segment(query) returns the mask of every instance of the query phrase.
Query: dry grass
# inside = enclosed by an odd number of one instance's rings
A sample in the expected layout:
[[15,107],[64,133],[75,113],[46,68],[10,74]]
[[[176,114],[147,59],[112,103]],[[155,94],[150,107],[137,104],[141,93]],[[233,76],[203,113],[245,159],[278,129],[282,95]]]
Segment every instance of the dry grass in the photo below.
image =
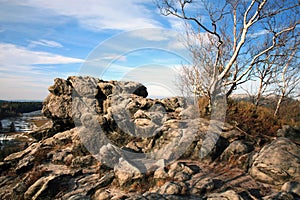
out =
[[[276,136],[277,130],[281,128],[283,125],[300,126],[300,102],[296,100],[289,99],[285,101],[282,105],[280,110],[278,116],[273,116],[276,104],[276,100],[269,100],[269,103],[263,106],[256,106],[252,103],[248,101],[242,101],[228,99],[227,106],[226,122],[236,126],[243,131],[255,137],[262,139],[266,142],[272,137]],[[208,100],[205,98],[200,98],[198,102],[200,114],[200,116],[209,119],[210,117],[208,110]]]

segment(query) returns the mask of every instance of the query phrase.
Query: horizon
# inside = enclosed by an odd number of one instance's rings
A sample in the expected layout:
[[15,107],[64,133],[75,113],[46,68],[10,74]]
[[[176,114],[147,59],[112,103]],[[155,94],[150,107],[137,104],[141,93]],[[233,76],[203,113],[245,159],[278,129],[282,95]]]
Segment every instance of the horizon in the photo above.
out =
[[[26,2],[8,1],[1,1],[0,16],[1,23],[0,28],[0,59],[1,63],[0,68],[0,99],[14,100],[19,99],[27,100],[36,99],[43,99],[47,96],[48,92],[47,88],[53,84],[54,78],[66,78],[71,75],[80,75],[81,69],[87,59],[96,47],[117,36],[124,33],[145,28],[176,29],[180,26],[181,21],[177,19],[161,16],[158,9],[152,0],[141,1],[137,0],[131,0],[124,2],[117,0],[100,2],[96,0],[92,0],[87,3],[79,1],[75,3],[67,1],[62,2],[58,0],[50,1],[31,0]],[[106,55],[103,54],[103,59],[113,60],[117,59],[118,64],[124,69],[142,66],[146,53],[141,52],[140,59],[134,55],[122,55],[118,54],[118,49],[111,48],[106,50]],[[126,45],[134,44],[137,39],[142,39],[145,44],[150,41],[165,41],[164,35],[153,35],[145,33],[145,34],[127,37]],[[149,60],[144,64],[166,64],[166,61],[170,61],[167,65],[179,65],[177,61],[172,61],[172,56],[158,57],[159,53],[158,50],[156,54],[147,55]],[[115,74],[111,73],[106,75],[106,80],[116,79]],[[174,41],[174,48],[183,48],[179,41]],[[161,63],[158,59],[165,60]],[[131,10],[130,14],[127,10]]]
[[[29,0],[24,2],[12,1],[0,1],[0,16],[0,63],[0,99],[11,100],[44,100],[49,93],[47,88],[52,85],[55,78],[66,78],[70,76],[83,75],[87,74],[105,80],[127,80],[140,82],[148,88],[149,96],[178,96],[178,89],[174,86],[178,78],[179,70],[182,65],[192,63],[192,58],[188,53],[180,34],[184,31],[184,22],[178,18],[162,16],[158,8],[152,0],[130,0],[122,2],[118,0],[104,1],[90,0],[88,4],[81,1],[74,2],[55,0],[51,1]],[[193,6],[192,12],[202,12],[204,7],[197,1]],[[253,81],[245,83],[244,87],[249,91],[256,87],[257,83]],[[259,29],[252,35],[268,34]],[[248,93],[239,87],[234,93]]]

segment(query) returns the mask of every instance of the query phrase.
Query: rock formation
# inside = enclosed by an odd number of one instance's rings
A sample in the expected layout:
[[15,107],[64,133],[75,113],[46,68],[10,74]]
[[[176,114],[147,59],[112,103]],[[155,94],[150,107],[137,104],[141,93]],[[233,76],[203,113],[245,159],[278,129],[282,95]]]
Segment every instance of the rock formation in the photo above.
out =
[[[36,139],[25,150],[8,155],[0,165],[0,199],[140,199],[295,199],[299,198],[300,173],[300,146],[290,138],[294,135],[287,129],[281,130],[280,135],[270,143],[261,148],[245,133],[239,131],[228,124],[223,124],[217,121],[198,118],[196,108],[186,99],[178,97],[159,99],[153,99],[147,98],[147,88],[140,83],[116,81],[105,81],[90,77],[77,77],[73,76],[65,80],[56,78],[53,86],[49,87],[50,94],[44,101],[43,114],[53,122],[29,134]],[[209,132],[216,137],[211,140],[204,140]]]

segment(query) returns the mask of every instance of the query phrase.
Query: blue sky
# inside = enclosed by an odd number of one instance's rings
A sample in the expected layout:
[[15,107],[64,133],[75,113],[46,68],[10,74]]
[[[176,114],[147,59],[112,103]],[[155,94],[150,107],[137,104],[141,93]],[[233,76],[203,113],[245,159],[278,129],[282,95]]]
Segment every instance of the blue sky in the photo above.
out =
[[[162,31],[156,28],[176,29],[181,26],[180,21],[174,18],[161,16],[152,0],[112,0],[108,1],[96,0],[53,0],[49,1],[41,0],[0,0],[0,99],[13,100],[21,99],[34,100],[43,100],[48,94],[47,88],[52,84],[55,77],[66,78],[70,75],[96,75],[102,78],[108,79],[145,81],[148,85],[153,96],[158,96],[169,93],[174,94],[174,89],[167,88],[174,80],[176,73],[176,67],[186,60],[178,56],[184,49],[182,41],[174,40],[174,33]],[[101,61],[97,62],[97,70],[103,73],[99,74],[90,71],[86,60],[91,61],[96,58]],[[154,75],[157,74],[166,81],[158,81],[150,83]],[[163,85],[165,89],[158,89]]]

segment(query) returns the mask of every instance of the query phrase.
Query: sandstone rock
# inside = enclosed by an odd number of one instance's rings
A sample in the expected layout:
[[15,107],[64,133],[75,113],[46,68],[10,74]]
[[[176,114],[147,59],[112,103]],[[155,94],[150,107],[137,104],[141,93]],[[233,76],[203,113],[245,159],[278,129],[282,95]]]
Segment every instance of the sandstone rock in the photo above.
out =
[[165,200],[166,198],[165,199],[164,195],[156,193],[147,193],[149,192],[146,193],[142,195],[133,196],[126,199],[127,200]]
[[226,191],[222,193],[216,193],[208,195],[207,200],[243,200],[243,198],[234,191],[233,190],[230,190]]
[[110,82],[100,80],[96,78],[90,77],[70,76],[67,80],[61,79],[55,79],[54,85],[49,87],[50,95],[45,99],[43,109],[42,111],[45,116],[53,120],[53,132],[57,132],[69,129],[74,127],[74,121],[73,116],[77,116],[79,118],[82,113],[89,112],[87,106],[93,108],[95,112],[99,113],[103,113],[107,110],[104,105],[104,101],[113,93],[118,96],[119,95],[127,95],[134,94],[142,97],[146,97],[148,93],[147,92],[146,87],[139,83],[133,82],[118,82],[114,81]]
[[58,96],[51,94],[50,94],[44,102],[43,110],[42,111],[44,115],[48,118],[49,118],[53,119],[54,123],[54,124],[60,122],[60,123],[67,122],[72,122],[72,100],[71,96],[65,95]]
[[72,89],[69,81],[63,79],[57,78],[55,79],[54,80],[54,85],[49,87],[48,89],[50,93],[51,93],[58,96],[61,95],[65,94],[67,95],[71,95],[72,93]]
[[286,138],[278,138],[268,145],[265,146],[258,154],[254,160],[250,169],[250,174],[256,179],[263,182],[280,185],[288,181],[296,180],[300,181],[300,147],[288,139]]
[[185,195],[187,191],[187,188],[185,184],[181,182],[171,182],[173,181],[165,183],[159,190],[158,193],[162,194],[166,194],[175,195],[173,194],[180,195]]
[[121,187],[122,186],[129,184],[138,179],[140,179],[145,175],[135,166],[134,166],[127,161],[122,158],[121,158],[119,163],[115,168],[114,170],[116,178]]
[[255,152],[251,152],[255,149],[251,143],[239,140],[236,140],[230,143],[230,144],[221,155],[220,158],[221,161],[225,161],[228,165],[232,166],[236,166],[247,171],[249,167],[250,160],[252,157],[254,153]]
[[74,195],[68,198],[68,200],[93,200],[89,197],[84,195],[76,194],[78,195]]
[[35,158],[33,155],[31,155],[24,158],[25,159],[20,160],[15,170],[16,170],[16,173],[19,174],[23,173],[29,170],[33,167],[33,162]]
[[41,193],[46,190],[48,186],[47,185],[51,179],[52,180],[57,177],[53,175],[50,176],[41,178],[28,188],[28,189],[24,194],[24,199],[38,199],[40,194]]
[[162,167],[158,169],[154,172],[154,174],[153,178],[156,179],[165,179],[169,177],[169,176],[164,167]]
[[35,139],[39,141],[43,139],[44,138],[48,138],[54,135],[55,133],[53,129],[52,131],[52,128],[54,125],[52,120],[48,121],[47,123],[40,127],[33,130],[32,132],[28,133],[28,135],[29,135]]
[[[239,162],[245,161],[247,166],[251,156],[252,147],[246,141],[247,137],[233,127],[218,121],[199,118],[196,106],[187,105],[184,99],[178,97],[161,99],[143,98],[147,96],[147,89],[141,84],[133,82],[105,81],[91,77],[77,77],[73,76],[66,80],[56,79],[53,86],[49,87],[50,95],[45,99],[43,112],[53,123],[32,135],[38,140],[23,151],[9,155],[0,165],[0,199],[67,199],[71,200],[88,199],[175,199],[242,199],[237,193],[241,191],[241,187],[257,187],[252,190],[260,191],[259,184],[242,170],[236,168],[233,173],[226,162],[217,163],[221,160],[228,161],[233,157]],[[286,139],[281,139],[279,143],[274,142],[261,150],[254,160],[250,171],[257,180],[265,179],[268,183],[298,180],[299,172],[297,162],[298,146]],[[280,193],[281,197],[296,197],[298,189],[291,182],[285,184]],[[278,176],[280,170],[285,171],[288,176]],[[224,193],[208,194],[216,191]],[[149,184],[144,187],[148,180]]]
[[282,127],[283,128],[277,131],[277,136],[280,137],[285,137],[296,143],[300,144],[300,126],[296,127],[292,127],[287,125],[286,125]]
[[222,181],[217,179],[209,178],[206,178],[202,179],[198,179],[191,187],[191,194],[200,194],[202,195],[209,192],[213,191],[213,190],[221,187],[222,183]]
[[227,161],[231,158],[233,157],[237,157],[236,158],[247,153],[248,153],[254,149],[252,145],[239,140],[235,140],[237,141],[232,142],[225,150],[220,157],[221,159],[222,160]]
[[[228,146],[229,144],[228,140],[227,140],[221,136],[218,136],[218,140],[217,138],[216,141],[213,141],[213,139],[209,140],[203,140],[201,143],[201,147],[199,153],[200,158],[205,161],[210,162],[211,162],[218,158],[224,151]],[[215,137],[214,135],[212,138]],[[206,146],[203,145],[207,144],[206,145]],[[218,133],[213,133],[216,134]]]
[[174,111],[178,108],[181,108],[186,107],[186,103],[184,98],[174,97],[170,98],[165,98],[161,100],[162,103],[166,109],[166,111]]
[[109,200],[113,197],[112,196],[107,190],[103,189],[99,190],[94,194],[94,199],[101,200]]
[[189,180],[194,173],[193,169],[192,169],[184,163],[182,162],[176,162],[172,164],[171,163],[168,173],[169,177],[170,177],[177,181],[181,182]]
[[289,193],[293,193],[299,196],[300,198],[300,182],[292,181],[291,182],[287,182],[282,186],[281,191]]
[[277,193],[263,197],[262,199],[265,200],[298,200],[299,198],[293,196],[293,194],[284,192],[281,192]]
[[118,93],[119,92],[127,94],[134,94],[145,98],[146,96],[147,98],[148,94],[147,90],[145,86],[141,84],[136,82],[126,81],[120,81],[115,83],[118,89]]

